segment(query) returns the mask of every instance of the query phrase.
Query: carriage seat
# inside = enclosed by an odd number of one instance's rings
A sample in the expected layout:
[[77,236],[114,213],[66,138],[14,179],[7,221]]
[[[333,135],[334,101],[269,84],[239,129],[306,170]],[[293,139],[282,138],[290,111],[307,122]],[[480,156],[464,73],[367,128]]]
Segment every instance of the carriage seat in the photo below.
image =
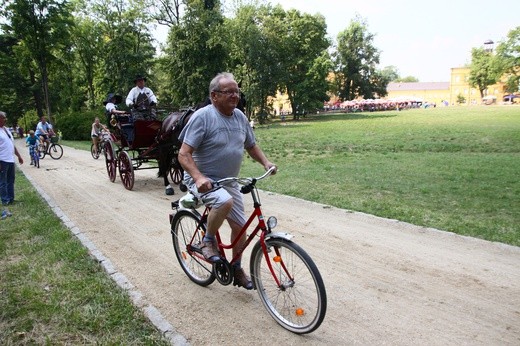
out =
[[138,148],[150,147],[155,143],[157,135],[161,127],[162,123],[160,120],[142,120],[138,119],[133,122],[134,129],[133,147]]

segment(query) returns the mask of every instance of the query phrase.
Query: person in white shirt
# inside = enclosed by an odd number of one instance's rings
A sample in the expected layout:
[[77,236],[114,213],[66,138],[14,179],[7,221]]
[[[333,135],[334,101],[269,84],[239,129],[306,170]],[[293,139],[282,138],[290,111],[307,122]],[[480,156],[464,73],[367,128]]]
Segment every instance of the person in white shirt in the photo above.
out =
[[46,118],[47,117],[43,116],[39,119],[42,120],[37,124],[35,134],[38,139],[39,137],[40,144],[46,144],[47,149],[50,144],[50,138],[53,134],[53,131],[52,126],[48,121],[47,123]]
[[154,119],[156,118],[155,113],[155,107],[157,103],[157,99],[152,90],[145,86],[146,78],[142,76],[137,76],[134,81],[136,86],[131,89],[126,99],[126,105],[132,109],[132,114],[134,117],[134,119],[142,119],[150,117]]
[[[14,140],[12,135],[5,126],[7,120],[7,116],[5,112],[0,111],[0,197],[3,206],[14,203],[15,164],[14,157],[16,154],[19,164],[23,164],[23,159],[14,144]],[[12,215],[10,211],[5,206],[1,214],[1,219],[5,219],[7,217]]]

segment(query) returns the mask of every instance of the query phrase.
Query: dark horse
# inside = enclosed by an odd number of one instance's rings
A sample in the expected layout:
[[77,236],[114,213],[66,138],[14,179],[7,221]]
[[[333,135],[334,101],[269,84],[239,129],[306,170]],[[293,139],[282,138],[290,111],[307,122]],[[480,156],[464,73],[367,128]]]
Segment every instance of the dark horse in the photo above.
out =
[[[165,191],[166,195],[174,195],[174,190],[169,181],[168,176],[172,179],[174,184],[179,184],[180,191],[185,192],[188,190],[182,182],[184,171],[178,160],[178,153],[182,143],[179,141],[179,135],[186,124],[195,111],[212,103],[208,97],[206,100],[198,104],[196,107],[181,111],[170,113],[164,120],[157,138],[160,147],[158,163],[159,167],[158,177],[162,177],[164,181]],[[242,93],[237,108],[244,112],[246,103],[245,97]]]
[[174,195],[174,190],[169,181],[168,176],[172,179],[174,184],[178,184],[181,191],[185,192],[187,187],[182,184],[183,174],[183,169],[178,160],[178,153],[182,143],[180,142],[179,137],[182,130],[187,123],[193,113],[198,109],[211,103],[208,98],[206,101],[200,103],[194,108],[188,108],[187,110],[170,113],[163,121],[157,139],[160,147],[158,163],[159,167],[158,177],[162,177],[164,181],[165,191],[166,195]]

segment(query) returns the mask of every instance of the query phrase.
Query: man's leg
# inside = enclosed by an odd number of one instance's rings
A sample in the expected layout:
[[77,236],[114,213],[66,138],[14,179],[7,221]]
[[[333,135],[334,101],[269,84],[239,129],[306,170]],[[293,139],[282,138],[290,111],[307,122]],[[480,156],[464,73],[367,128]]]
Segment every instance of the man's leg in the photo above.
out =
[[9,201],[7,189],[7,172],[8,168],[7,166],[8,162],[0,161],[0,196],[2,205],[6,205]]
[[[233,272],[234,278],[233,283],[235,286],[242,287],[248,290],[254,289],[253,283],[242,267],[242,263],[241,262],[242,256],[237,258],[233,264],[234,271]],[[237,242],[232,251],[233,259],[243,250],[245,243],[247,239],[247,235],[245,231],[240,237]],[[228,222],[231,228],[231,241],[234,242],[238,235],[239,236],[243,226],[236,222],[228,218]]]
[[15,164],[13,163],[9,163],[7,167],[7,198],[9,203],[15,202],[14,201],[14,192],[15,172]]
[[220,260],[220,255],[215,236],[220,227],[231,209],[233,204],[233,200],[229,199],[218,207],[213,207],[209,213],[208,217],[207,228],[206,233],[202,240],[201,247],[202,253],[207,260],[214,262]]
[[214,237],[219,228],[221,227],[224,221],[231,210],[233,205],[233,200],[229,198],[229,200],[217,208],[212,208],[208,216],[207,229],[207,233],[210,237]]
[[[229,218],[227,220],[230,226],[231,230],[231,243],[233,243],[238,235],[239,235],[242,229],[242,225],[241,225],[234,221]],[[247,235],[245,231],[244,233],[239,239],[236,245],[234,246],[232,250],[232,254],[233,258],[242,250],[246,241],[247,237]]]

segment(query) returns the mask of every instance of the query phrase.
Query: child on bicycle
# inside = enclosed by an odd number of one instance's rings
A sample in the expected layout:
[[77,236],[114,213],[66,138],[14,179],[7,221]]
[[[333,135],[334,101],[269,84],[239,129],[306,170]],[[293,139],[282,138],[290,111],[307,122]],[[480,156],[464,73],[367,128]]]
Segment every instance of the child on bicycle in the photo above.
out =
[[34,163],[33,157],[35,148],[38,144],[38,139],[35,135],[35,132],[32,130],[29,131],[29,135],[26,139],[26,145],[29,146],[29,155],[31,159],[31,161],[30,165],[33,165]]
[[99,151],[99,144],[102,139],[102,131],[108,131],[107,127],[103,124],[100,123],[100,118],[96,117],[93,124],[92,125],[91,133],[92,141],[94,145],[96,151]]

